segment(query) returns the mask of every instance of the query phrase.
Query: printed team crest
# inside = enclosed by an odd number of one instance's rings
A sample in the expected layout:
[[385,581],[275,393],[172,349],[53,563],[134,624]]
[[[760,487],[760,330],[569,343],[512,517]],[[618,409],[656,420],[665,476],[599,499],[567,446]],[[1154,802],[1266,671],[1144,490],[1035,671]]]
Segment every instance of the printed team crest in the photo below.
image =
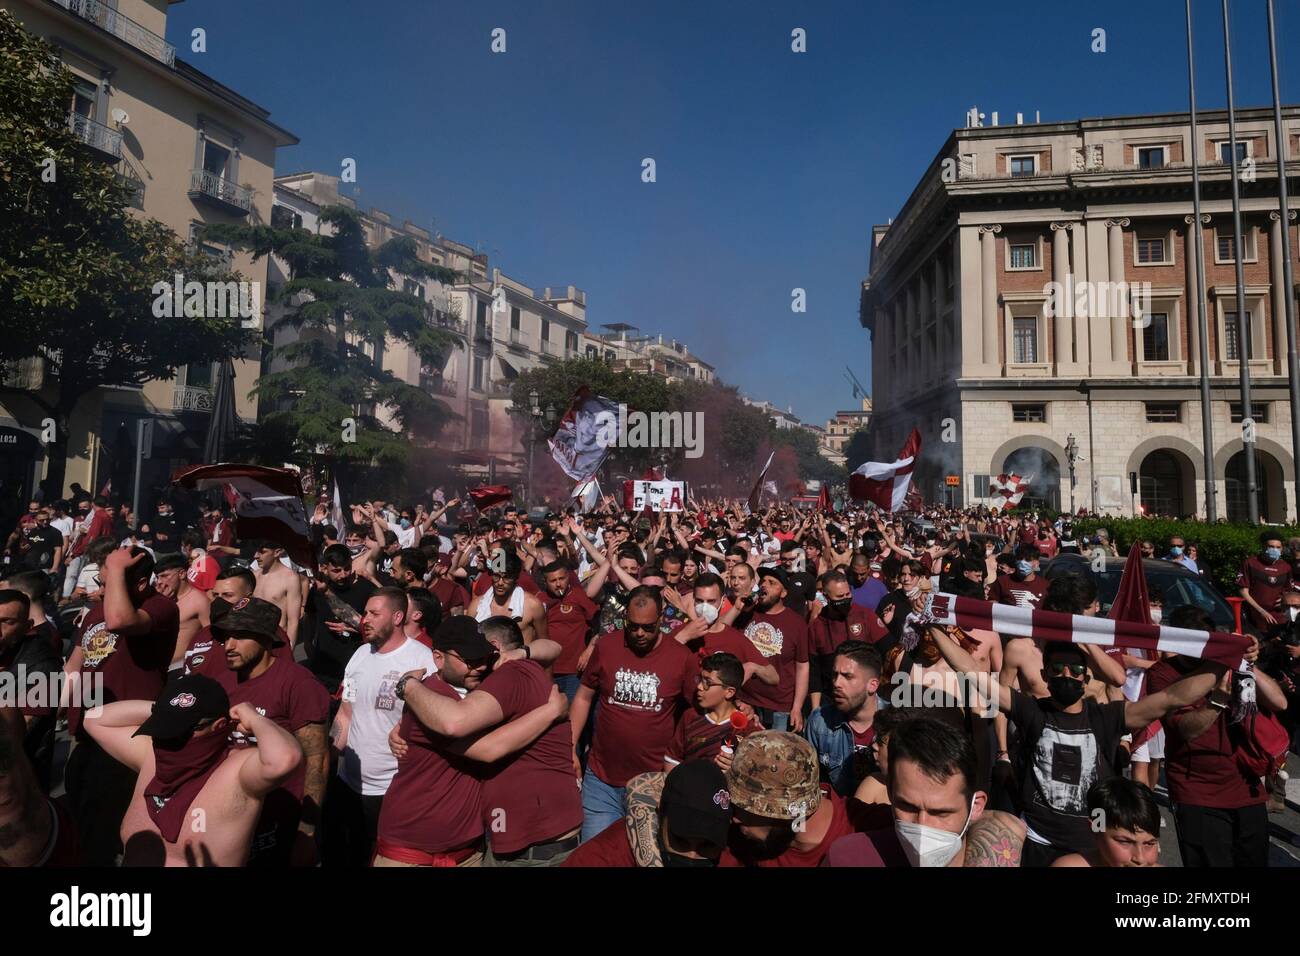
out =
[[765,621],[752,623],[745,631],[745,635],[764,657],[778,656],[781,652],[784,639],[782,631]]
[[192,707],[196,702],[196,698],[192,693],[184,692],[174,697],[170,700],[170,706],[186,709]]
[[852,635],[856,636],[862,633],[862,623],[851,623],[849,626],[849,630]]
[[570,614],[575,610],[575,606],[573,605],[561,603],[559,606],[559,609],[562,614]]
[[203,664],[206,658],[202,655],[196,655],[191,658],[190,665],[194,667],[199,666]]
[[730,801],[729,792],[725,789],[721,789],[713,795],[713,802],[723,810],[729,809],[730,805]]
[[81,643],[86,665],[93,667],[97,667],[116,651],[117,633],[107,630],[102,621],[94,626],[83,635]]
[[247,597],[242,598],[232,606],[232,610],[241,610],[249,604],[249,598]]

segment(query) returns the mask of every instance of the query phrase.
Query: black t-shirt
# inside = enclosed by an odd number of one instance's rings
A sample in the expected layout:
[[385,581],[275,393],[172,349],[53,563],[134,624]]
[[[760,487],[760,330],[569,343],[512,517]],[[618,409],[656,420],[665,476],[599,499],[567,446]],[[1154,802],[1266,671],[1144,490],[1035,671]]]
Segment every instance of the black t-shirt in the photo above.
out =
[[156,514],[146,522],[150,530],[144,537],[157,554],[167,554],[178,553],[180,549],[180,537],[183,529],[174,514],[163,516]]
[[1126,732],[1124,700],[1102,705],[1088,698],[1079,714],[1063,713],[1050,697],[1036,699],[1013,688],[1009,717],[1020,731],[1021,799],[1024,819],[1031,831],[1056,847],[1082,853],[1091,851],[1093,843],[1086,801],[1087,792],[1094,783],[1114,776],[1113,761],[1121,736]]
[[806,611],[807,602],[813,599],[816,594],[816,576],[812,573],[804,571],[788,573],[787,578],[789,583],[786,604],[802,614]]
[[361,615],[369,598],[377,589],[372,582],[355,575],[350,585],[340,588],[330,585],[330,597],[313,587],[310,593],[310,602],[316,622],[309,666],[330,692],[334,693],[341,682],[346,665],[361,642],[360,629],[338,634],[326,626],[328,622],[341,621],[332,609],[329,597],[335,598]]
[[59,530],[50,525],[45,527],[36,526],[26,537],[28,547],[25,553],[24,562],[27,568],[35,570],[49,570],[53,563],[54,553],[63,543],[63,535]]

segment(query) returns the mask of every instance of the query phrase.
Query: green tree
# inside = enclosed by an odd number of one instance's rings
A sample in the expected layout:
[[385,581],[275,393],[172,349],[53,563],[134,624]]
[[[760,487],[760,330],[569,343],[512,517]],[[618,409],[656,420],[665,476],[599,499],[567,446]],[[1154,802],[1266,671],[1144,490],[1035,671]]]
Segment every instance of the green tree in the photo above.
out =
[[[9,377],[0,379],[0,395],[28,403],[55,423],[54,440],[47,448],[48,468],[44,484],[48,493],[62,494],[73,410],[88,396],[103,386],[139,386],[151,380],[172,378],[177,367],[239,354],[249,340],[238,319],[201,314],[155,315],[155,283],[171,284],[176,273],[198,282],[236,280],[214,260],[189,249],[165,225],[127,212],[130,191],[110,166],[92,158],[67,124],[74,82],[53,47],[23,30],[11,14],[0,10],[0,223],[0,356]],[[40,369],[39,383],[18,380],[15,363],[28,360]]]
[[774,429],[773,438],[776,445],[787,445],[796,452],[799,477],[802,481],[814,480],[839,484],[846,480],[846,471],[828,460],[821,454],[819,442],[814,434],[802,428]]
[[852,471],[870,458],[871,452],[871,441],[869,428],[859,428],[853,432],[844,448],[847,470]]
[[[262,376],[255,391],[264,409],[261,426],[271,434],[289,436],[294,458],[304,463],[317,453],[356,464],[404,464],[413,439],[432,440],[452,413],[444,403],[382,368],[373,356],[389,336],[407,343],[426,364],[438,364],[462,337],[435,325],[432,304],[395,286],[402,279],[431,279],[450,284],[461,278],[455,271],[420,260],[413,240],[401,236],[373,249],[366,245],[364,229],[356,212],[340,205],[323,208],[319,219],[333,229],[328,234],[264,225],[217,225],[206,228],[204,237],[249,250],[256,260],[272,254],[286,262],[290,277],[269,299],[285,308],[268,329],[268,336],[281,329],[294,328],[299,335],[270,351],[271,362],[282,362],[285,368]],[[399,429],[390,431],[377,417],[378,408],[387,408]]]

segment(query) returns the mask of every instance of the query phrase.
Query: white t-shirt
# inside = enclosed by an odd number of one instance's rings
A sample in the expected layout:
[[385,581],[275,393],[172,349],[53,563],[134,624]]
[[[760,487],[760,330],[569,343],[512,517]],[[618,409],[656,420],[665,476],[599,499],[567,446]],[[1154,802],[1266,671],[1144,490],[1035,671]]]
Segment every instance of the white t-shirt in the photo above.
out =
[[402,549],[415,547],[417,530],[414,526],[404,529],[399,524],[395,524],[390,527],[395,534],[398,544]]
[[362,646],[353,655],[346,666],[342,690],[342,700],[351,704],[352,716],[346,743],[338,764],[339,775],[352,789],[366,795],[384,795],[397,769],[397,761],[389,749],[388,735],[401,719],[404,706],[395,693],[397,680],[406,672],[422,667],[430,674],[435,668],[432,652],[416,640],[407,637],[402,644],[388,653],[378,653],[369,645]]
[[66,516],[61,518],[52,519],[50,524],[58,530],[63,536],[66,544],[72,533],[74,523],[71,517]]

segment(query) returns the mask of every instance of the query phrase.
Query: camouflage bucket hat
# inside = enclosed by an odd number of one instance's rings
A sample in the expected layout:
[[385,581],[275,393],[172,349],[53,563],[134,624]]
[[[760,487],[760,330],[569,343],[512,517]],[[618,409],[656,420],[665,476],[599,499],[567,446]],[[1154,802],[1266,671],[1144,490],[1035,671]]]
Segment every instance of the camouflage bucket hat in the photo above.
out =
[[819,769],[816,751],[805,739],[794,734],[780,731],[765,731],[744,736],[738,743],[727,778],[732,804],[745,811],[767,818],[789,820],[812,817],[820,805]]

